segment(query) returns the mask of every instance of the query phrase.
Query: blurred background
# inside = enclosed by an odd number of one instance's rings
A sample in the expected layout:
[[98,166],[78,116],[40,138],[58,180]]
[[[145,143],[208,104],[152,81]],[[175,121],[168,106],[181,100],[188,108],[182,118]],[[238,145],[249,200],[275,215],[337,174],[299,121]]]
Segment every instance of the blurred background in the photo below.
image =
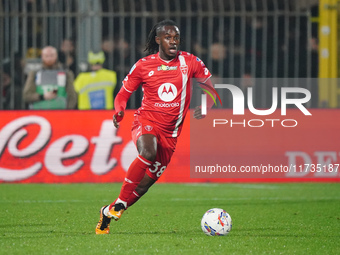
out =
[[[321,82],[323,78],[339,78],[340,26],[339,17],[340,3],[336,0],[191,0],[184,1],[176,0],[48,0],[0,0],[0,18],[1,38],[0,47],[1,73],[0,86],[1,93],[0,102],[0,109],[28,109],[22,98],[22,90],[29,71],[39,69],[41,65],[40,54],[43,46],[52,45],[58,49],[59,61],[76,76],[87,69],[87,52],[103,50],[106,57],[104,67],[117,72],[117,82],[116,92],[120,88],[122,80],[136,61],[146,54],[144,50],[147,37],[153,25],[163,19],[172,19],[177,22],[181,31],[182,41],[181,49],[192,53],[201,58],[217,80],[221,78],[244,78],[244,88],[251,86],[251,78],[306,78],[312,81],[305,84],[313,96],[307,107],[337,108],[340,104],[339,97],[340,93],[338,80]],[[258,102],[268,102],[272,95],[265,87],[258,88]],[[133,109],[140,107],[141,91],[137,91],[129,102],[128,108]],[[288,82],[287,86],[299,86]],[[267,107],[259,103],[259,107]]]

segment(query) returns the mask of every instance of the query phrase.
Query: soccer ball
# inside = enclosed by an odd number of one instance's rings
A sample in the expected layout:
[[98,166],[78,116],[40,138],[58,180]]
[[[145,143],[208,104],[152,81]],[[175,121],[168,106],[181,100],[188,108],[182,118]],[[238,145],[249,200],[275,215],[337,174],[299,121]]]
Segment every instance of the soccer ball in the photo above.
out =
[[203,215],[201,222],[201,227],[204,233],[209,236],[224,236],[228,234],[231,230],[232,226],[232,220],[230,216],[225,210],[218,208],[214,208],[209,210]]

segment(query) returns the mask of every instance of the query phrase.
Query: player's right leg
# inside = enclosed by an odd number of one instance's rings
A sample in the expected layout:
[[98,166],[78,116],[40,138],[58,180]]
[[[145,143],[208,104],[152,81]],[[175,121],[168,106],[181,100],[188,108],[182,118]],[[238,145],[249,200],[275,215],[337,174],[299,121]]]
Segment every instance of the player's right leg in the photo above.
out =
[[105,208],[109,207],[108,206],[108,205],[104,206],[103,206],[100,211],[100,219],[96,227],[96,231],[95,229],[96,234],[109,234],[109,230],[111,218],[106,216],[104,213]]
[[109,206],[108,216],[116,220],[120,219],[121,216],[125,209],[127,208],[129,199],[137,187],[145,176],[146,169],[151,167],[152,163],[156,156],[157,152],[157,140],[155,135],[151,134],[143,134],[138,138],[137,143],[137,147],[139,154],[135,160],[131,164],[128,170],[119,195],[115,203]]
[[[128,205],[128,202],[134,194],[133,193],[145,175],[146,169],[152,165],[152,161],[156,157],[157,151],[157,140],[155,134],[143,134],[138,137],[137,143],[137,147],[139,154],[135,160],[131,164],[128,170],[119,195],[117,199],[111,204],[108,207],[102,208],[100,215],[100,219],[97,225],[96,230],[96,234],[109,234],[109,223],[107,227],[103,226],[106,218],[119,220],[123,213],[126,209]],[[139,195],[137,192],[135,197],[136,201],[132,202],[133,203],[137,201]],[[103,233],[102,229],[106,229]]]
[[[148,189],[157,181],[153,179],[147,174],[145,174],[143,178],[138,185],[135,190],[130,196],[127,202],[127,206],[126,208],[131,206],[139,200],[148,190]],[[100,219],[97,225],[96,230],[96,234],[109,234],[109,230],[111,218],[115,218],[110,215],[117,212],[115,212],[109,211],[109,205],[105,206],[103,206],[100,211]],[[113,208],[111,210],[117,211],[118,212],[123,209],[125,210],[125,208],[120,208],[120,203],[116,204],[117,200],[115,200],[112,204]]]
[[139,200],[149,189],[156,181],[156,180],[151,178],[148,174],[145,174],[143,178],[136,188],[135,190],[130,196],[127,202],[127,207],[129,207],[131,206]]
[[108,234],[109,232],[110,222],[113,217],[116,221],[120,219],[122,215],[127,208],[129,199],[133,194],[134,191],[145,175],[146,168],[150,167],[152,163],[140,155],[138,155],[136,159],[132,162],[128,170],[120,192],[119,196],[113,203],[108,206],[104,207],[100,210],[100,219],[97,225],[96,230],[96,234]]

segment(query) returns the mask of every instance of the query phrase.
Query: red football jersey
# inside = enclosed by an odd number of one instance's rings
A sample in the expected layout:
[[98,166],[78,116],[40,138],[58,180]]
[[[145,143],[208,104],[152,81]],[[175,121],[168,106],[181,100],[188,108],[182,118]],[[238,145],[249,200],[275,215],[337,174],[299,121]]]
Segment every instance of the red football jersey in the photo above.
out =
[[158,53],[143,58],[137,61],[123,81],[123,86],[125,90],[131,93],[137,89],[141,84],[144,94],[141,107],[134,113],[154,123],[164,132],[171,137],[177,137],[180,133],[183,121],[189,108],[192,90],[191,78],[198,78],[201,82],[205,82],[210,78],[211,74],[202,61],[198,57],[186,52],[180,51],[174,59],[167,61],[160,58]]

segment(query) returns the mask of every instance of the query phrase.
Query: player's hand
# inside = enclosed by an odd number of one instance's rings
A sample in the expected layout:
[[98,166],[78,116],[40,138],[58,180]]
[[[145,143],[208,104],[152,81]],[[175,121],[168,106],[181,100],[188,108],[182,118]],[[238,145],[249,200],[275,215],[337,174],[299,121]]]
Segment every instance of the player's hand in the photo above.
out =
[[114,114],[113,117],[113,123],[116,128],[120,127],[119,126],[119,122],[122,121],[122,120],[124,116],[124,111],[120,111],[120,112]]
[[200,119],[205,118],[205,115],[202,115],[201,112],[201,108],[200,106],[196,106],[196,108],[195,108],[193,117],[196,119]]

